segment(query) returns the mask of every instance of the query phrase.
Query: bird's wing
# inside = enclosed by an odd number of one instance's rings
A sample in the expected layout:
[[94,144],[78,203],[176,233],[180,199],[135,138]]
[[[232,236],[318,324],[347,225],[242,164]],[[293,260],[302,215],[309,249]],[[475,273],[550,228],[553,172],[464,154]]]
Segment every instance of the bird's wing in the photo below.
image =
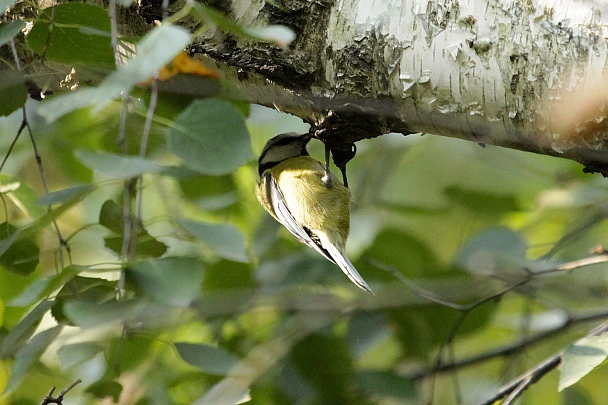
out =
[[373,294],[373,292],[369,286],[355,268],[347,257],[339,251],[337,247],[331,244],[327,245],[327,251],[332,257],[334,262],[355,285],[364,290]]
[[307,229],[297,222],[288,207],[284,197],[275,179],[270,173],[266,172],[264,176],[268,187],[270,200],[275,215],[279,222],[287,228],[298,240],[314,249],[336,265],[336,262],[327,250],[321,246],[320,241],[311,231]]
[[268,197],[271,203],[275,215],[279,222],[283,225],[300,241],[314,249],[330,261],[338,266],[353,283],[362,289],[373,294],[371,289],[349,260],[337,247],[330,243],[326,243],[327,246],[323,246],[322,241],[311,231],[297,222],[288,207],[284,197],[274,177],[267,172],[264,177],[267,184]]

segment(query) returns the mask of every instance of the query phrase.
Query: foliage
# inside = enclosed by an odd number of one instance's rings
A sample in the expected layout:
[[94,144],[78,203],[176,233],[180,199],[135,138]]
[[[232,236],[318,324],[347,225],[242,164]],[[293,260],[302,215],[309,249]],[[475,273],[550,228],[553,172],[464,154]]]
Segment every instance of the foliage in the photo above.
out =
[[[164,83],[152,80],[194,37],[175,22],[186,17],[251,40],[268,40],[283,48],[291,35],[284,27],[242,28],[200,3],[188,3],[142,38],[120,39],[121,56],[112,52],[111,21],[106,9],[81,3],[69,3],[36,12],[32,30],[24,37],[22,20],[0,23],[0,46],[9,52],[16,40],[40,59],[22,67],[5,57],[0,75],[0,105],[2,144],[6,160],[0,167],[0,193],[4,215],[0,235],[0,403],[40,403],[52,386],[73,388],[65,395],[84,405],[105,398],[135,404],[198,404],[231,403],[315,404],[478,403],[491,396],[504,383],[555,353],[563,353],[559,376],[551,374],[529,389],[524,402],[600,403],[605,394],[595,381],[606,378],[605,328],[589,333],[592,324],[608,317],[606,252],[588,253],[589,248],[605,242],[608,187],[602,178],[584,174],[573,162],[434,137],[390,135],[360,142],[358,155],[349,165],[349,182],[354,195],[349,255],[376,293],[375,297],[358,290],[330,263],[298,243],[263,212],[252,193],[258,170],[253,156],[274,133],[307,129],[299,120],[244,103],[217,73],[182,73]],[[42,101],[27,100],[26,82],[40,83],[34,63],[51,63],[74,90],[48,94]],[[176,96],[172,91],[186,83],[196,90]],[[311,154],[323,156],[318,141]]]

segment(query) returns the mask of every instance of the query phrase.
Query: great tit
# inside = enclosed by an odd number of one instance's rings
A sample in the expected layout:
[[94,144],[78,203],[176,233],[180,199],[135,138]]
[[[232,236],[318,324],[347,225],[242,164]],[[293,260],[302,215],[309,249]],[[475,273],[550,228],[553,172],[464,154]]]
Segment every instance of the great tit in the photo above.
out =
[[325,166],[310,156],[306,147],[311,138],[309,134],[286,133],[275,136],[267,142],[259,158],[258,167],[260,179],[256,187],[256,196],[261,204],[277,221],[283,225],[299,240],[318,252],[341,269],[352,282],[365,291],[372,293],[371,289],[345,255],[344,250],[350,227],[350,219],[349,206],[351,197],[350,192],[329,169],[327,161]]

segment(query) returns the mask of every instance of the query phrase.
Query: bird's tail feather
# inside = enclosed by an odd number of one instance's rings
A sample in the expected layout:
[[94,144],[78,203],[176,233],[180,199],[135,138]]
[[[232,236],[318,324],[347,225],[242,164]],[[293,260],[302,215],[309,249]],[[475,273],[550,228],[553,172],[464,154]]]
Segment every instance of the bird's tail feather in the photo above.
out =
[[362,289],[373,294],[372,290],[355,268],[350,261],[345,255],[340,252],[336,246],[330,244],[329,246],[325,248],[340,268],[353,283]]

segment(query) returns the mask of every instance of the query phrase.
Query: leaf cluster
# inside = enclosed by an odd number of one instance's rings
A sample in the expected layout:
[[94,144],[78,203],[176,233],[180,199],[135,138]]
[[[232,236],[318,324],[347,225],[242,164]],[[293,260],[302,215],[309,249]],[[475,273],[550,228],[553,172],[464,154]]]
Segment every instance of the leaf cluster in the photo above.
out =
[[[530,390],[530,396],[592,404],[604,395],[594,382],[606,377],[606,336],[586,336],[589,321],[606,318],[606,265],[600,261],[578,262],[593,245],[603,242],[608,190],[602,178],[582,176],[574,163],[428,137],[386,137],[362,142],[348,172],[354,198],[349,255],[377,295],[369,297],[352,286],[334,266],[296,242],[263,212],[252,193],[257,174],[254,155],[274,133],[306,128],[294,120],[245,103],[223,79],[180,73],[164,82],[155,79],[194,37],[176,23],[187,17],[247,40],[267,40],[283,48],[292,36],[284,27],[244,28],[200,3],[188,3],[142,38],[112,37],[112,21],[106,9],[83,3],[68,3],[40,11],[27,35],[23,19],[0,23],[0,46],[9,48],[20,40],[39,60],[23,67],[7,59],[0,73],[0,131],[15,142],[1,141],[8,162],[0,176],[0,196],[4,214],[0,234],[0,403],[39,403],[51,386],[67,386],[78,378],[83,382],[65,394],[93,404],[104,398],[135,404],[191,404],[234,403],[313,404],[478,403],[505,382],[556,352],[563,353],[559,376]],[[63,87],[39,101],[27,101],[29,82],[42,83],[34,64],[51,63],[65,79]],[[40,154],[18,136],[27,127]],[[319,145],[312,145],[312,155],[323,156]],[[3,11],[14,2],[0,2]],[[443,371],[459,378],[444,378]]]

